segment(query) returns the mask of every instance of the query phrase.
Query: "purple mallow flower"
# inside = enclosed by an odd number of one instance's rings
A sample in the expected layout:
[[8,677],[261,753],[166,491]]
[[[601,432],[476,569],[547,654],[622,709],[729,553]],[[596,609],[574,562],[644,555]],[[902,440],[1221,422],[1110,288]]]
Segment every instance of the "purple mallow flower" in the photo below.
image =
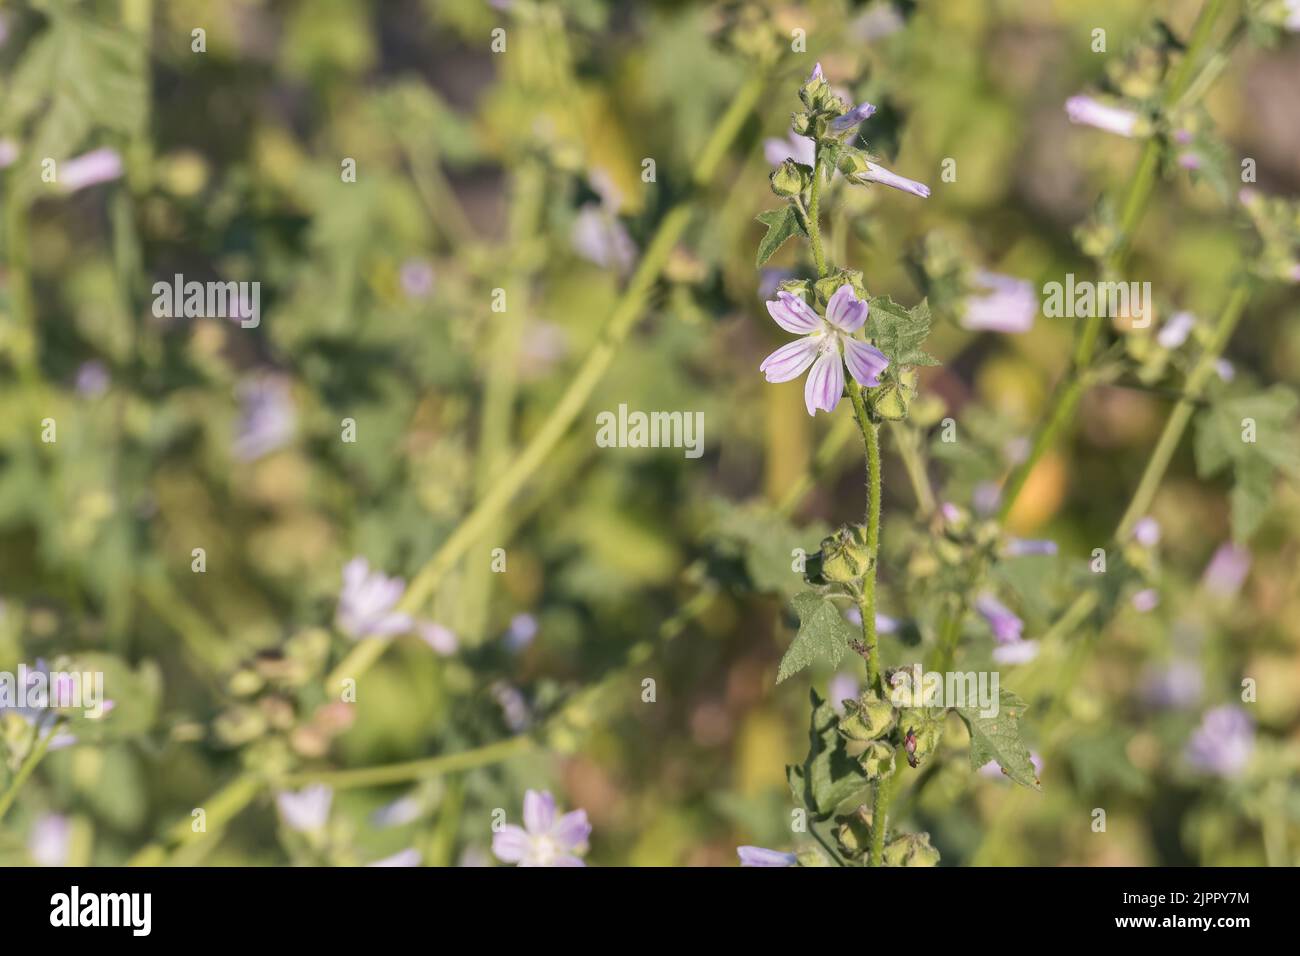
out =
[[1147,516],[1137,521],[1133,530],[1133,538],[1143,547],[1149,549],[1153,548],[1159,543],[1161,536],[1161,530],[1159,524],[1155,518]]
[[1250,570],[1252,557],[1249,551],[1232,543],[1225,543],[1216,550],[1202,577],[1202,583],[1206,590],[1217,596],[1226,598],[1235,596],[1240,590]]
[[975,607],[988,624],[996,641],[1000,644],[1012,644],[1022,641],[1023,621],[993,596],[989,594],[982,594],[975,599]]
[[1165,349],[1173,350],[1181,346],[1187,339],[1196,322],[1196,318],[1192,313],[1185,311],[1180,311],[1171,316],[1157,334],[1157,343]]
[[778,166],[787,159],[791,159],[798,163],[812,167],[815,159],[815,145],[812,139],[791,132],[786,139],[768,138],[764,140],[764,154],[769,165]]
[[282,791],[276,795],[276,805],[282,820],[287,827],[297,832],[314,832],[323,829],[328,821],[333,795],[333,789],[321,783],[307,787],[298,792]]
[[784,852],[755,846],[741,846],[736,849],[742,867],[790,867],[797,864],[797,856],[793,853]]
[[1057,542],[1050,540],[1011,539],[1006,542],[1003,553],[1007,557],[1038,556],[1055,556],[1058,552]]
[[1186,756],[1189,763],[1198,770],[1227,778],[1239,777],[1249,761],[1254,749],[1254,726],[1250,717],[1241,707],[1226,705],[1208,711],[1187,745]]
[[864,101],[847,112],[831,121],[828,128],[832,134],[842,134],[854,129],[876,112],[876,106],[868,102]]
[[58,181],[64,192],[71,193],[90,186],[117,179],[122,175],[123,167],[120,154],[109,148],[101,148],[64,162],[58,174]]
[[79,366],[76,374],[75,389],[79,395],[89,398],[99,397],[107,391],[111,381],[110,375],[106,365],[98,360],[88,360]]
[[336,620],[339,627],[346,635],[355,639],[392,636],[408,631],[414,626],[410,615],[394,610],[405,591],[405,582],[400,578],[390,578],[380,572],[371,570],[365,557],[356,557],[343,568],[343,586],[339,599]]
[[432,294],[435,280],[435,274],[431,265],[423,259],[413,258],[405,261],[400,268],[399,278],[402,289],[409,299],[423,299]]
[[0,169],[6,168],[15,162],[20,152],[18,145],[14,140],[7,138],[0,138]]
[[836,711],[842,713],[843,709],[842,702],[848,699],[858,698],[860,691],[860,684],[857,678],[851,674],[839,673],[829,680],[827,692],[828,700]]
[[853,173],[849,178],[854,182],[861,183],[877,183],[924,198],[928,198],[931,192],[929,187],[924,184],[897,174],[871,161],[866,161],[866,171]]
[[39,866],[67,866],[71,837],[71,825],[67,817],[59,814],[44,814],[36,819],[28,836],[27,847],[32,858]]
[[[877,612],[875,616],[877,634],[894,634],[899,630],[900,624],[899,620],[888,615]],[[856,607],[850,606],[844,613],[844,618],[859,628],[862,624],[862,618],[860,610]]]
[[293,437],[296,419],[288,383],[282,379],[271,377],[248,379],[240,383],[237,390],[241,406],[236,436],[232,444],[232,453],[242,461],[256,460],[287,444]]
[[1149,670],[1142,683],[1142,698],[1149,706],[1160,709],[1181,709],[1192,706],[1200,699],[1204,682],[1201,670],[1195,663],[1185,660],[1176,660],[1165,666]]
[[533,641],[540,629],[537,620],[532,614],[520,613],[512,617],[505,639],[506,643],[510,650],[517,652],[526,649]]
[[810,416],[818,410],[833,411],[841,398],[844,388],[843,365],[847,366],[854,379],[864,387],[877,387],[880,383],[877,377],[890,363],[884,354],[874,347],[853,337],[866,321],[869,310],[868,303],[857,298],[851,286],[846,283],[833,294],[827,304],[825,317],[820,316],[802,299],[788,292],[778,292],[777,298],[766,303],[770,315],[784,330],[804,336],[772,352],[759,367],[769,382],[785,382],[796,378],[812,365],[805,387],[805,403]]
[[419,850],[410,848],[366,865],[369,867],[394,868],[407,868],[420,866],[422,858]]
[[421,621],[416,623],[416,633],[427,645],[440,655],[447,656],[455,653],[458,647],[458,641],[454,632],[445,626],[431,621]]
[[585,810],[575,810],[557,818],[555,801],[549,792],[528,790],[525,795],[523,809],[524,826],[505,825],[493,837],[492,850],[499,860],[521,866],[556,866],[575,867],[586,866],[581,857],[587,851],[587,841],[592,829]]
[[964,328],[974,331],[991,331],[1003,333],[1024,333],[1032,328],[1039,304],[1033,285],[1028,281],[984,270],[977,270],[973,276],[976,286],[984,291],[980,294],[970,294],[965,298],[960,322]]
[[1160,602],[1159,592],[1155,589],[1149,588],[1141,590],[1134,594],[1131,600],[1132,605],[1138,613],[1148,613],[1158,607]]
[[1090,126],[1127,137],[1132,137],[1137,129],[1139,118],[1138,114],[1130,110],[1108,105],[1088,96],[1076,95],[1067,100],[1065,106],[1068,118],[1071,122]]
[[612,213],[596,203],[589,203],[580,209],[574,221],[571,237],[573,248],[579,255],[603,269],[614,269],[620,272],[627,272],[635,261],[637,249],[623,225]]

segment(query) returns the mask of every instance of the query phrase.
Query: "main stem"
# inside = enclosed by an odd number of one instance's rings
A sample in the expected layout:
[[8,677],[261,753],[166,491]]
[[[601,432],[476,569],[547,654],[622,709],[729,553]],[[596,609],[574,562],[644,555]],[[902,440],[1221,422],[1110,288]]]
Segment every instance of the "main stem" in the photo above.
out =
[[815,147],[815,155],[808,213],[807,217],[810,243],[819,278],[826,277],[828,270],[823,250],[820,232],[820,197],[822,178],[820,170],[821,158],[821,146],[819,142]]

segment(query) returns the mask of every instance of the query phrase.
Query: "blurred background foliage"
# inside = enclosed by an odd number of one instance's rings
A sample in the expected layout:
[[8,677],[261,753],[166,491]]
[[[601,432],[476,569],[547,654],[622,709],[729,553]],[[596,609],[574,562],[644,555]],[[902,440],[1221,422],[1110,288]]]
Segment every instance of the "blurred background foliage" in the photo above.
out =
[[[840,262],[863,271],[873,293],[918,302],[916,264],[937,235],[970,264],[1042,283],[1094,270],[1072,235],[1103,194],[1131,178],[1140,145],[1068,123],[1063,105],[1160,18],[1185,35],[1199,4],[1126,0],[745,3],[617,2],[46,0],[0,6],[0,135],[14,150],[4,171],[0,323],[0,668],[42,659],[101,662],[114,713],[42,762],[0,827],[0,861],[31,863],[40,827],[65,823],[64,860],[109,865],[160,849],[191,863],[369,862],[413,846],[426,864],[487,863],[494,807],[517,819],[524,788],[547,788],[591,816],[593,865],[733,864],[737,843],[789,847],[791,798],[782,769],[806,749],[806,690],[835,676],[823,667],[774,689],[776,666],[791,636],[789,556],[861,511],[861,462],[838,417],[805,415],[796,385],[766,386],[756,366],[784,338],[766,317],[752,255],[770,197],[764,140],[785,137],[798,83],[818,59],[833,83],[882,106],[863,133],[887,164],[934,187],[927,202],[878,189],[845,191],[828,226]],[[1248,544],[1253,559],[1244,585],[1226,597],[1206,592],[1201,572],[1231,532],[1227,481],[1198,479],[1189,438],[1157,496],[1159,607],[1121,610],[1099,633],[1058,635],[1003,678],[1032,704],[1023,726],[1042,763],[1042,795],[969,772],[961,746],[905,785],[895,810],[908,829],[928,829],[946,864],[1294,864],[1300,851],[1300,495],[1284,480]],[[345,715],[332,708],[321,680],[351,642],[332,628],[343,566],[354,555],[409,581],[536,433],[587,355],[665,216],[684,203],[691,217],[652,285],[646,309],[564,439],[441,582],[421,615],[455,634],[454,653],[405,635],[365,675]],[[1171,403],[1164,393],[1104,386],[1087,394],[1066,440],[1040,462],[1008,522],[1012,533],[1059,542],[1060,556],[1004,565],[1029,637],[1048,633],[1088,557],[1119,520]],[[1023,336],[968,332],[941,309],[921,387],[961,429],[956,446],[922,436],[938,498],[968,506],[979,485],[1003,477],[1068,365],[1075,320],[1041,318]],[[1157,289],[1157,323],[1179,308],[1210,319],[1221,307],[1241,239],[1209,182],[1169,170],[1136,237],[1127,273]],[[1300,191],[1300,43],[1238,46],[1204,102],[1231,154],[1256,159],[1261,193]],[[474,769],[338,790],[327,848],[305,847],[278,821],[269,786],[239,800],[230,780],[376,765],[472,750],[523,732],[540,744]],[[1253,300],[1228,352],[1238,382],[1300,384],[1300,300],[1273,285]],[[1225,780],[1190,769],[1183,752],[1207,708],[1238,701],[1242,677],[1258,682],[1251,771]],[[882,611],[910,619],[908,568],[925,535],[902,465],[887,440]],[[174,276],[261,282],[261,323],[155,317],[151,287]],[[618,408],[703,411],[705,453],[596,447],[594,414]],[[758,76],[765,85],[706,188],[691,173],[739,87]],[[121,156],[122,174],[72,192],[42,183],[40,166],[104,148]],[[911,663],[934,636],[923,618],[882,643],[886,664]],[[210,839],[168,836],[197,806],[210,808]],[[988,629],[970,620],[963,667],[989,661]],[[1167,699],[1150,690],[1177,664],[1192,691]],[[1090,654],[1067,687],[1057,680],[1086,638]],[[791,246],[768,265],[806,271]],[[21,753],[0,769],[0,790],[13,783]],[[232,797],[231,820],[212,810],[214,793]],[[1091,831],[1094,807],[1108,810],[1107,834]],[[806,30],[807,53],[789,51],[793,30]],[[939,181],[944,158],[957,159],[956,181]],[[492,548],[505,548],[506,573],[492,573]],[[1099,26],[1111,53],[1089,48]]]

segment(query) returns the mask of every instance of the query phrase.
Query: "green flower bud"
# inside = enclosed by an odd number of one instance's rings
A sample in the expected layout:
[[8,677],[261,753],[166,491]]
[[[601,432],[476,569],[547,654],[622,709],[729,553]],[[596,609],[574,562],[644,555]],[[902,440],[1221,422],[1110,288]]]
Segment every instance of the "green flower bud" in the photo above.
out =
[[836,822],[840,824],[836,831],[837,844],[842,853],[849,859],[859,858],[868,851],[870,844],[872,813],[866,805],[859,807],[853,814],[836,818]]
[[893,746],[882,740],[875,740],[857,757],[868,779],[874,781],[893,773],[895,762],[895,751]]
[[810,281],[806,279],[788,279],[779,283],[778,290],[788,292],[801,298],[809,305],[813,305],[812,292],[812,286]]
[[263,735],[267,729],[267,721],[261,712],[254,707],[241,705],[230,708],[219,715],[214,722],[214,731],[217,737],[222,743],[232,746],[241,746]]
[[829,85],[822,76],[815,76],[802,87],[799,93],[800,99],[810,110],[819,111],[828,107],[832,99],[838,99],[831,91]]
[[930,845],[928,832],[918,834],[904,834],[889,842],[884,849],[882,861],[885,866],[906,867],[932,867],[937,865],[940,859],[938,851]]
[[799,135],[808,135],[813,125],[811,116],[806,112],[799,112],[792,115],[792,130]]
[[872,566],[870,554],[859,526],[841,528],[822,541],[820,555],[820,575],[829,582],[848,583],[860,580]]
[[228,691],[235,697],[246,697],[254,695],[264,687],[264,680],[255,670],[248,668],[241,668],[230,677],[227,686]]
[[917,769],[937,750],[942,737],[943,727],[942,718],[924,720],[918,725],[908,725],[903,736],[903,749],[910,767]]
[[835,292],[844,284],[849,284],[858,298],[864,300],[869,298],[863,280],[863,273],[858,270],[841,270],[815,282],[814,291],[818,303],[824,307]]
[[791,197],[798,196],[810,182],[811,170],[797,163],[791,159],[786,159],[770,175],[771,190],[777,195],[783,197]]
[[840,154],[837,165],[840,172],[850,179],[858,175],[869,173],[869,162],[865,153],[857,148],[845,147]]
[[911,390],[894,381],[885,381],[877,388],[866,390],[871,410],[875,418],[886,421],[900,421],[907,417],[911,396]]
[[866,691],[855,701],[844,701],[845,715],[840,718],[838,728],[840,734],[850,740],[865,741],[872,741],[884,736],[894,727],[898,713],[890,702],[879,698],[873,691]]
[[831,862],[821,850],[816,847],[806,847],[796,852],[797,865],[801,867],[827,867],[831,865]]

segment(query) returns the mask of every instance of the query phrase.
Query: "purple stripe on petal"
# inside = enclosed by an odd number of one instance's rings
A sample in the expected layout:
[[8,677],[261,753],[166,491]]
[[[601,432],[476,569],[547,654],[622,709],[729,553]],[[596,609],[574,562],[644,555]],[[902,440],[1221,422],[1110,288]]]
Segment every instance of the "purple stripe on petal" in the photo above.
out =
[[851,285],[846,283],[838,288],[828,302],[826,312],[827,320],[844,331],[853,334],[865,323],[869,310],[868,303],[857,298]]
[[869,182],[874,182],[915,195],[922,198],[929,198],[930,190],[928,186],[897,174],[877,164],[869,162],[867,172],[858,177]]
[[889,360],[881,351],[870,345],[855,339],[845,338],[843,342],[844,346],[844,361],[854,379],[863,387],[876,387],[880,384],[878,376],[889,365]]
[[529,833],[535,835],[549,832],[554,822],[555,816],[555,802],[553,796],[547,791],[540,792],[532,790],[526,790],[523,807],[523,816],[525,827]]
[[876,107],[871,103],[864,101],[845,114],[831,121],[829,128],[832,133],[839,134],[849,131],[862,123],[876,112]]
[[842,395],[844,384],[842,365],[839,355],[834,351],[826,351],[816,360],[808,377],[805,389],[806,406],[810,415],[814,415],[818,409],[829,412],[834,410]]
[[785,291],[777,292],[777,300],[765,303],[769,313],[779,326],[789,332],[802,335],[815,331],[821,326],[821,320],[808,304],[797,296]]
[[777,383],[789,381],[801,375],[816,358],[818,350],[818,341],[809,335],[789,343],[777,349],[764,360],[760,367],[768,382]]
[[586,844],[592,830],[585,810],[576,810],[563,815],[555,824],[551,832],[552,837],[566,850],[571,851],[582,849]]

